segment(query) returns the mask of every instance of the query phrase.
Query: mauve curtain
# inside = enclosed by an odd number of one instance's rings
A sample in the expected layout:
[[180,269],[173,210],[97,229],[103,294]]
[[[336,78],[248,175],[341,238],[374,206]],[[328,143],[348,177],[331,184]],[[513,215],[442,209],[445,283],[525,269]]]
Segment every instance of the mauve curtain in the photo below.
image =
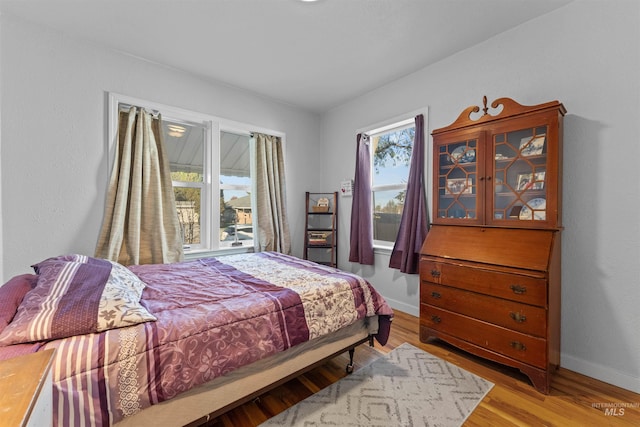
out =
[[290,236],[286,206],[286,188],[285,183],[284,160],[281,139],[274,136],[256,133],[254,134],[256,155],[256,194],[257,220],[259,237],[255,245],[258,251],[274,251],[290,255],[291,251]]
[[399,269],[403,273],[418,274],[419,257],[422,244],[428,232],[426,209],[426,200],[424,184],[424,115],[418,115],[415,119],[415,133],[408,180],[404,206],[399,229],[395,244],[390,259],[389,267]]
[[357,134],[357,147],[356,166],[352,204],[350,238],[350,248],[349,261],[367,265],[373,265],[374,261],[371,186],[371,155],[369,147],[369,136],[365,134]]
[[161,117],[155,118],[143,109],[131,107],[129,112],[119,112],[118,144],[108,190],[104,220],[94,256],[119,262],[125,265],[176,262],[183,259],[183,251],[180,224],[178,219],[168,161],[162,141]]

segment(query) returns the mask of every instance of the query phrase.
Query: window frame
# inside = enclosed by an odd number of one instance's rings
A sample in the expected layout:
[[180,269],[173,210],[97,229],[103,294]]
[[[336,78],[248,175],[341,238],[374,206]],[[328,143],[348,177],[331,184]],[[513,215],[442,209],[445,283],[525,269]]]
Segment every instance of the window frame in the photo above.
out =
[[[253,251],[258,243],[255,238],[253,244],[234,247],[221,246],[219,237],[220,221],[220,216],[212,203],[215,199],[214,195],[219,194],[221,187],[219,180],[213,177],[220,177],[220,162],[215,160],[220,158],[220,132],[227,132],[249,136],[252,153],[254,144],[253,133],[263,133],[280,137],[284,147],[286,136],[283,132],[276,131],[249,124],[226,119],[210,115],[116,93],[110,91],[109,96],[108,141],[109,167],[107,171],[107,183],[109,182],[117,147],[118,119],[118,112],[120,104],[139,106],[155,113],[160,113],[165,118],[173,122],[184,122],[191,125],[196,124],[205,126],[204,144],[203,175],[203,184],[181,182],[180,186],[202,186],[201,199],[201,243],[185,248],[185,258],[188,259],[232,253],[247,252]],[[251,183],[252,209],[255,210],[255,158],[251,154]],[[254,236],[257,236],[258,224],[257,215],[253,215],[253,221]]]
[[[356,132],[368,135],[370,138],[396,130],[402,130],[411,127],[415,127],[415,117],[421,114],[425,117],[425,123],[428,123],[427,107],[418,110],[400,115],[378,123],[360,129]],[[377,191],[392,190],[400,189],[400,186],[396,184],[387,184],[374,186],[374,154],[372,144],[370,146],[370,163],[371,205],[371,220],[372,228],[375,224],[375,216],[374,193]],[[373,240],[373,245],[374,251],[383,253],[390,254],[396,242],[390,242],[378,240]],[[427,181],[429,166],[427,159],[425,158],[425,185],[427,185]],[[402,188],[406,190],[407,185],[406,181]],[[425,157],[427,156],[429,150],[425,150]],[[426,125],[425,127],[425,140],[427,134]]]

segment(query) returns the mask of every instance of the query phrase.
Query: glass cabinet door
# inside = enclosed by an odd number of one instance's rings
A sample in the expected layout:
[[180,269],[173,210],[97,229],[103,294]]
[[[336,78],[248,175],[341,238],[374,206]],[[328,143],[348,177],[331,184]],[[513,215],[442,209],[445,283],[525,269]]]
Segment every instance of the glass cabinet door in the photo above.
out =
[[436,148],[437,157],[433,160],[437,173],[437,192],[436,196],[437,222],[477,222],[482,209],[480,202],[478,180],[478,167],[481,163],[478,157],[480,153],[479,148],[482,142],[481,136],[477,134],[461,138],[455,138],[437,143]]
[[493,171],[491,182],[492,210],[487,222],[515,226],[514,222],[527,221],[526,226],[537,226],[547,221],[547,198],[548,180],[547,143],[548,131],[547,126],[541,126],[512,131],[495,133],[491,136],[492,142],[492,161]]

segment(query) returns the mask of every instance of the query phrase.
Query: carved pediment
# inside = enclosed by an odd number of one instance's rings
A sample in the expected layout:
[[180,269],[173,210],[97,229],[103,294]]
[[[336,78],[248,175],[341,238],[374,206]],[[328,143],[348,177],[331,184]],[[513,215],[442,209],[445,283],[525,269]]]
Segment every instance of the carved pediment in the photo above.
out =
[[434,130],[431,134],[435,134],[452,130],[485,123],[495,120],[502,119],[512,116],[525,114],[531,112],[535,112],[549,108],[559,108],[563,115],[567,112],[559,101],[554,101],[542,104],[531,106],[525,106],[518,103],[512,99],[505,97],[494,100],[491,104],[491,108],[498,111],[491,115],[487,106],[487,97],[483,95],[483,105],[482,109],[483,113],[480,117],[474,119],[472,115],[480,112],[481,108],[478,106],[471,106],[466,108],[453,123],[448,126]]

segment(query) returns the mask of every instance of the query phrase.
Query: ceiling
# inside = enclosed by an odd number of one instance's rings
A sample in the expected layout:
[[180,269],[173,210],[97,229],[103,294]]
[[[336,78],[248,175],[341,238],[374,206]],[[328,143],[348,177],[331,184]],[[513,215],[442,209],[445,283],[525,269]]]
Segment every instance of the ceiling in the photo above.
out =
[[307,110],[320,113],[481,42],[524,22],[563,6],[573,0],[321,0],[314,2],[292,0],[0,0],[1,14],[16,16],[113,49],[192,73],[203,78],[239,88]]

